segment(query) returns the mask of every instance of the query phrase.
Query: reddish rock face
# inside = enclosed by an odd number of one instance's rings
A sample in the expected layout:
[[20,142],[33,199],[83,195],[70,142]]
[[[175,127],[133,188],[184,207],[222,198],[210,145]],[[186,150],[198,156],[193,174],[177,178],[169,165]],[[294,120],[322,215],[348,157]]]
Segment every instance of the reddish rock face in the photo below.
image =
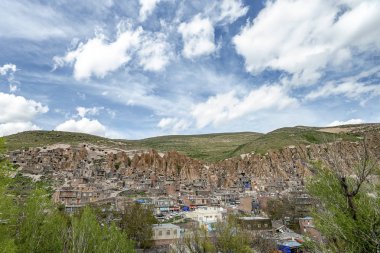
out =
[[[81,173],[88,176],[96,175],[96,172],[100,170],[106,173],[115,174],[137,180],[150,179],[153,185],[162,179],[182,183],[196,183],[203,184],[207,187],[234,187],[246,179],[254,186],[255,179],[266,178],[286,179],[291,178],[303,178],[312,174],[313,168],[312,163],[318,161],[328,166],[335,162],[332,154],[336,154],[341,170],[350,172],[359,159],[364,147],[358,142],[338,142],[320,145],[312,145],[308,146],[302,145],[286,147],[279,150],[271,150],[266,155],[254,154],[247,154],[211,164],[202,162],[173,151],[160,154],[154,150],[146,152],[137,152],[117,150],[107,150],[94,146],[68,147],[64,148],[49,147],[45,149],[36,148],[25,151],[16,151],[10,154],[10,160],[14,163],[19,164],[23,172],[37,174],[50,174],[55,171],[71,171],[75,173]],[[378,157],[380,153],[380,140],[379,135],[372,135],[368,142],[369,150]]]

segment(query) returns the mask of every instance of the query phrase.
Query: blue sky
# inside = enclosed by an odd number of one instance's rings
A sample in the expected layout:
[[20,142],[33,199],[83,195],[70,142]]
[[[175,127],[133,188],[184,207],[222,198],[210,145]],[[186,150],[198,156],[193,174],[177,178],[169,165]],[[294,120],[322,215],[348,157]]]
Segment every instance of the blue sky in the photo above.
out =
[[247,131],[267,132],[280,127],[300,125],[323,126],[380,121],[380,2],[376,0],[315,0],[311,1],[293,0],[264,1],[254,0],[187,1],[181,0],[164,0],[92,1],[88,0],[24,1],[2,0],[0,4],[0,102],[0,136],[27,130],[45,129],[84,132],[114,138],[138,139],[157,135]]

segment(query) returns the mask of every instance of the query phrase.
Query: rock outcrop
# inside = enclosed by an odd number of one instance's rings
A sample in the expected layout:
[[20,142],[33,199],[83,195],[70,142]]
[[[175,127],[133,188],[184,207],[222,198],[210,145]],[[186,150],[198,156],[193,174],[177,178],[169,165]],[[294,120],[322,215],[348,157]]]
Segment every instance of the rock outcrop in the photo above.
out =
[[[271,150],[264,155],[251,153],[214,163],[207,163],[196,160],[174,151],[162,153],[152,150],[148,152],[110,149],[85,144],[75,147],[67,145],[56,145],[40,148],[31,148],[27,150],[15,151],[9,154],[9,158],[14,164],[18,164],[22,172],[33,174],[53,175],[55,173],[65,171],[74,177],[92,178],[96,177],[132,179],[138,181],[150,180],[152,185],[159,180],[171,181],[186,184],[201,184],[207,188],[226,188],[239,186],[242,181],[266,178],[273,178],[286,180],[290,178],[299,178],[301,182],[304,177],[313,174],[313,162],[319,161],[328,166],[333,166],[335,159],[339,159],[339,164],[342,170],[349,172],[358,161],[363,150],[363,146],[360,140],[353,142],[346,142],[340,141],[324,144],[290,146],[277,150]],[[380,155],[380,139],[378,134],[373,134],[367,140],[367,148],[376,156]]]

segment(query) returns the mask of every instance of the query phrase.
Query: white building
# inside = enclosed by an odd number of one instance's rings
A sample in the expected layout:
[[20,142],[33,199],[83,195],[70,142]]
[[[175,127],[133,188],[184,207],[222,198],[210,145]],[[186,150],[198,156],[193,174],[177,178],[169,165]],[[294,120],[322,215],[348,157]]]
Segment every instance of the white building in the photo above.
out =
[[180,234],[181,230],[179,226],[172,224],[168,223],[170,224],[154,224],[153,227],[153,238],[155,245],[165,245],[173,243],[180,238]]
[[198,222],[199,222],[200,226],[206,226],[210,231],[212,228],[212,224],[214,224],[218,221],[221,221],[226,211],[224,208],[218,207],[210,207],[207,206],[203,207],[199,207],[195,210],[190,212],[186,212],[185,215],[186,218],[189,218]]

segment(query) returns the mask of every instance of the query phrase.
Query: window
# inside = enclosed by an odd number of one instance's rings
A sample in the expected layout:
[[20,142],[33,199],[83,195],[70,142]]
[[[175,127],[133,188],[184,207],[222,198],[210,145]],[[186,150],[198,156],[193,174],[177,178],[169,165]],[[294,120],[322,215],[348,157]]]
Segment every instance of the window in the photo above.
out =
[[260,228],[261,228],[261,224],[257,224],[257,227]]
[[264,227],[267,228],[268,226],[267,222],[266,224],[265,222]]
[[170,235],[170,230],[167,230],[166,235]]
[[177,235],[178,234],[178,230],[176,228],[174,231],[174,235]]
[[162,236],[162,232],[161,229],[158,233],[159,236]]

